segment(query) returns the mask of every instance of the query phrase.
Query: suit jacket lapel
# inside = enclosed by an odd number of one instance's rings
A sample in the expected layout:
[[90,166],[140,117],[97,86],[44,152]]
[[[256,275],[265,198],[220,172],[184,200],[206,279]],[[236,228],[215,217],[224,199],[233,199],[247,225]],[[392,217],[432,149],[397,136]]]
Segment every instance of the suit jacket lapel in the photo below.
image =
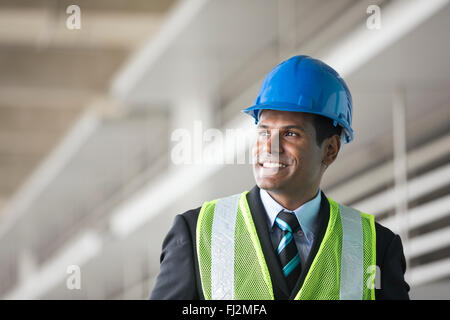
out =
[[290,295],[289,299],[293,300],[302,286],[306,276],[317,253],[321,244],[328,225],[330,213],[330,209],[328,199],[322,191],[321,196],[321,202],[319,212],[319,224],[318,233],[315,238],[310,252],[308,257],[306,261],[305,267],[302,271],[299,278]]
[[301,287],[320,246],[327,228],[329,220],[329,211],[330,209],[328,199],[322,191],[321,195],[321,202],[319,212],[319,224],[318,233],[315,238],[304,268],[293,290],[290,293],[287,284],[271,241],[267,223],[267,214],[261,201],[258,187],[254,186],[248,193],[247,198],[258,236],[269,271],[272,281],[275,299],[294,299]]
[[254,186],[247,195],[247,199],[255,226],[265,259],[271,276],[275,299],[287,300],[290,294],[285,278],[283,274],[272,244],[267,224],[267,214],[262,203],[258,187]]

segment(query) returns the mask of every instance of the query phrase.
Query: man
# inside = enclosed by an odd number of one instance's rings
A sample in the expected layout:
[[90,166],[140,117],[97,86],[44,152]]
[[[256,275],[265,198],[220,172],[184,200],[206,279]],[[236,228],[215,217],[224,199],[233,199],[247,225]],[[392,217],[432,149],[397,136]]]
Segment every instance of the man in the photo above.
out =
[[409,286],[403,278],[406,266],[400,237],[374,221],[373,216],[342,205],[326,197],[320,189],[320,181],[327,167],[336,160],[342,141],[348,144],[353,138],[352,121],[352,99],[347,86],[343,80],[332,68],[320,61],[306,56],[296,56],[281,63],[266,76],[254,105],[243,111],[254,117],[257,128],[257,139],[254,149],[255,161],[253,169],[257,185],[251,191],[203,203],[202,207],[177,215],[173,225],[163,243],[160,271],[150,299],[408,299]]

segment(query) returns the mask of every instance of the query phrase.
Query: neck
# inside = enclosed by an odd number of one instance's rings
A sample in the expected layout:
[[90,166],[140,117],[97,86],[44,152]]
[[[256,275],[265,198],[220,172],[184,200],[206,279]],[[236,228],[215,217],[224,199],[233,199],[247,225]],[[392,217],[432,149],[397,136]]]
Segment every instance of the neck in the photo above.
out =
[[295,194],[292,194],[277,190],[266,190],[272,198],[285,208],[289,210],[293,211],[298,208],[302,205],[311,200],[316,196],[318,191],[318,187],[312,189],[308,191],[303,192],[296,190]]

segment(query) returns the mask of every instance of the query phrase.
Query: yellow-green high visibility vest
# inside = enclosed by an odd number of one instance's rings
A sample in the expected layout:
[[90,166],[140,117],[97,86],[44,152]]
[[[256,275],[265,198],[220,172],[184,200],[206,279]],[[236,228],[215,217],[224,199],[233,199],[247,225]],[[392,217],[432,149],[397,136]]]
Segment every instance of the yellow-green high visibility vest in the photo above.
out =
[[[198,217],[196,233],[196,248],[199,265],[202,288],[205,299],[274,300],[272,282],[246,197],[248,191],[228,197],[203,203]],[[355,299],[375,299],[373,270],[376,269],[376,239],[374,217],[338,203],[328,198],[330,206],[330,214],[327,228],[319,248],[301,287],[295,297],[296,300],[305,299]]]

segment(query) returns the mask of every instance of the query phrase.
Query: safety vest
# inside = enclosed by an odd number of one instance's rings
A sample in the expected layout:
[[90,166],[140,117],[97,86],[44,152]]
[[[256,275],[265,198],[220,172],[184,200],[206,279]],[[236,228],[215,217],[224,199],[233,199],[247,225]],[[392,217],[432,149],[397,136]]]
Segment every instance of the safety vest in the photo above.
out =
[[[248,190],[242,193],[204,203],[198,217],[196,233],[196,247],[203,293],[206,299],[271,300],[274,296],[271,278],[246,197]],[[319,248],[301,287],[295,297],[296,300],[305,299],[320,299],[324,300],[347,299],[357,300],[366,299],[375,299],[373,272],[376,268],[376,239],[374,217],[338,203],[328,198],[330,206],[330,214],[327,228]]]

